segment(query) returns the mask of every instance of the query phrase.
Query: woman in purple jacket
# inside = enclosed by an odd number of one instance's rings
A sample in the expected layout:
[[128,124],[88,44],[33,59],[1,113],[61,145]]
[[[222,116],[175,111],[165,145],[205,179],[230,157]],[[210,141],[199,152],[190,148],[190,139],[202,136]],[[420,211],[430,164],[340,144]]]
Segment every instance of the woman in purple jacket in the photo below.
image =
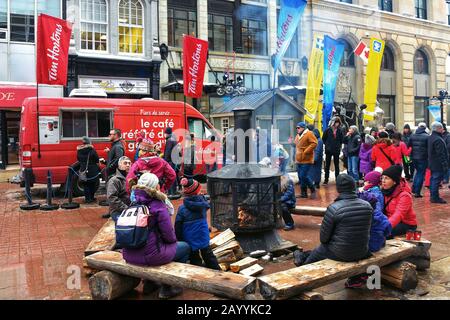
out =
[[[167,196],[159,191],[159,180],[156,175],[149,173],[145,173],[139,179],[138,183],[133,187],[135,198],[134,204],[138,204],[147,206],[151,215],[148,226],[152,230],[149,234],[147,242],[144,247],[137,249],[123,249],[123,256],[127,263],[145,266],[157,266],[166,264],[172,261],[186,263],[189,258],[190,252],[190,246],[185,242],[181,241],[177,242],[175,231],[172,225],[169,209],[172,205],[168,201]],[[169,285],[162,285],[158,297],[161,299],[167,299],[175,296],[181,294],[182,288],[167,286]],[[144,281],[144,293],[148,293],[157,289],[159,285],[150,281]]]
[[372,148],[375,141],[374,137],[370,135],[366,135],[365,137],[365,141],[362,145],[360,149],[359,155],[360,161],[360,171],[364,176],[370,172],[374,169],[373,167],[371,155],[372,153]]

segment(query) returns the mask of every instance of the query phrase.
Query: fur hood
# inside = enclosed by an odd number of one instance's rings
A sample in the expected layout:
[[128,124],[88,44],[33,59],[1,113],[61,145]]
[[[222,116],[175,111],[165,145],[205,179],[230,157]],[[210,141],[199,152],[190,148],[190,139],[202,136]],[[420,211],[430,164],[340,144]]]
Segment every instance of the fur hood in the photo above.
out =
[[374,146],[376,143],[377,145],[380,144],[384,144],[388,146],[392,145],[393,144],[391,139],[387,138],[380,138],[375,142]]
[[80,150],[89,148],[93,148],[93,145],[91,144],[82,144],[77,146],[77,150]]
[[167,196],[163,193],[155,189],[149,188],[145,186],[141,185],[136,185],[132,187],[132,190],[142,190],[146,192],[149,196],[151,198],[165,202],[167,198]]

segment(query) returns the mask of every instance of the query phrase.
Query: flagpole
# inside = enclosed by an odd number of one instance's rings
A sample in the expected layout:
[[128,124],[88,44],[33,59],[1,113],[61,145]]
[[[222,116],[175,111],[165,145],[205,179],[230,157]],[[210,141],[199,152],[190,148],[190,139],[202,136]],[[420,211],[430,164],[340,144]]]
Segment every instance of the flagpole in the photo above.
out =
[[272,106],[271,124],[271,143],[273,143],[274,127],[275,106],[275,95],[276,87],[275,89],[276,77],[277,69],[274,69],[274,74],[273,85]]
[[38,152],[38,156],[39,160],[41,157],[40,142],[40,138],[39,117],[39,78],[37,72],[38,74],[38,55],[37,50],[39,39],[38,35],[39,31],[39,28],[40,16],[38,16],[38,27],[36,33],[36,51],[35,49],[36,57],[36,112],[37,132],[37,138]]

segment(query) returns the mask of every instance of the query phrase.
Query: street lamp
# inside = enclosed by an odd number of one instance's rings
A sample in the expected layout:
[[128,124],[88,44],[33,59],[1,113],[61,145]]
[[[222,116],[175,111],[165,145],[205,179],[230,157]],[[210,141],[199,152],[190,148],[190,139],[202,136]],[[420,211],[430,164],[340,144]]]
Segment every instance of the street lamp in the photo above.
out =
[[448,91],[444,89],[442,89],[439,91],[439,95],[438,100],[440,101],[441,123],[444,123],[444,99],[448,99]]

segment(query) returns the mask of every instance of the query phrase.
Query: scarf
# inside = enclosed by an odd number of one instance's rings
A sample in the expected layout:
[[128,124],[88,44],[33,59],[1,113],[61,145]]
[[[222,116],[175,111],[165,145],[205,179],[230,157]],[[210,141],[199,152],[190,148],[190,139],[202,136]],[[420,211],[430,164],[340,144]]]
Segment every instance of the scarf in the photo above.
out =
[[397,186],[398,185],[395,185],[389,189],[381,189],[382,194],[385,196],[391,196],[395,190]]

